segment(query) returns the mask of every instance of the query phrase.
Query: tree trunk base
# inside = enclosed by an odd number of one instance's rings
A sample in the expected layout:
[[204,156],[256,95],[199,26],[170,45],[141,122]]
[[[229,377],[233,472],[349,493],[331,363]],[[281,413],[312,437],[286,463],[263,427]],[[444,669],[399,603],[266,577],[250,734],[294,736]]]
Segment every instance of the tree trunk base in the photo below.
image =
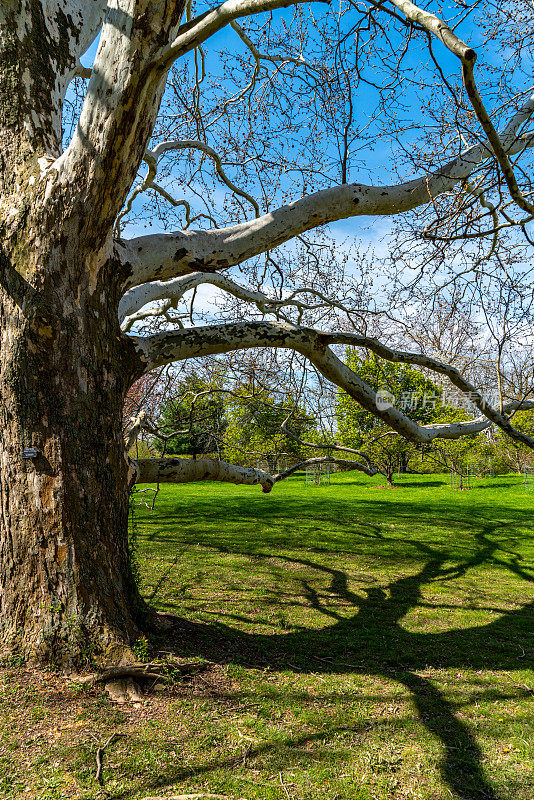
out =
[[92,666],[103,668],[131,663],[137,660],[132,648],[136,640],[141,635],[143,628],[134,623],[129,626],[129,631],[123,635],[104,626],[90,632],[74,624],[66,631],[63,626],[59,626],[52,632],[46,622],[44,628],[31,637],[27,630],[18,634],[5,634],[0,641],[0,663],[25,663],[37,666],[60,666],[67,670],[80,669]]

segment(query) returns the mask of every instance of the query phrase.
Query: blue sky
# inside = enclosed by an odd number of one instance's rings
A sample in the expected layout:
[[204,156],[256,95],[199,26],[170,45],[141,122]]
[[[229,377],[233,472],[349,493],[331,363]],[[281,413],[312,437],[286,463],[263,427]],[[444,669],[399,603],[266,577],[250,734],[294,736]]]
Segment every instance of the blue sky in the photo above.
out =
[[[379,256],[387,253],[391,222],[385,219],[355,217],[349,220],[341,220],[329,226],[329,232],[340,250],[346,248],[350,242],[358,242],[362,250],[372,250]],[[376,184],[394,182],[396,178],[391,167],[397,145],[386,138],[379,138],[365,150],[364,164],[357,164],[349,173],[349,180]],[[412,44],[405,62],[405,66],[412,82],[407,81],[403,88],[406,107],[406,117],[415,127],[423,125],[428,120],[417,101],[417,80],[425,81],[425,70],[430,58],[421,41]],[[234,32],[226,27],[206,43],[207,61],[210,75],[223,83],[226,79],[223,64],[215,52],[224,51],[245,54],[246,50]],[[480,51],[479,61],[486,62],[490,59],[497,65],[497,59],[482,48],[483,31],[467,19],[455,32]],[[436,42],[433,49],[443,71],[449,80],[459,80],[459,62],[440,42]],[[376,98],[376,92],[369,86],[357,99],[355,118],[358,125],[368,120],[369,110]],[[134,236],[150,231],[164,230],[164,225],[157,219],[142,222],[134,219],[124,230],[125,236]],[[407,131],[403,145],[409,148],[418,140],[419,132]],[[90,66],[93,62],[97,47],[96,41],[82,59],[84,64]],[[275,12],[276,18],[289,20],[293,12],[289,9]],[[225,188],[215,186],[215,199],[222,204]],[[407,179],[417,174],[407,167],[399,177]],[[162,181],[162,185],[167,185],[180,176],[175,172]],[[141,200],[134,203],[133,216],[139,213],[143,204]],[[164,114],[169,108],[169,95],[166,95],[162,107]],[[379,62],[375,66],[375,76],[380,77],[381,66]],[[235,178],[232,167],[228,167],[228,176]],[[323,7],[311,4],[320,14]],[[330,145],[327,141],[324,146],[327,152]],[[337,180],[333,175],[330,186]],[[447,6],[443,14],[447,15]],[[182,195],[188,197],[185,190]]]
[[[360,180],[365,183],[378,183],[387,182],[392,179],[389,167],[393,154],[389,142],[383,146],[378,140],[375,148],[365,152],[365,174],[360,175],[357,169],[348,176],[350,180]],[[341,240],[348,236],[357,237],[370,245],[376,246],[388,227],[385,222],[377,224],[376,220],[353,218],[355,219],[340,221],[331,226],[332,233]],[[207,48],[208,52],[230,50],[246,53],[246,51],[233,31],[226,28],[210,39]],[[440,59],[441,66],[449,77],[458,76],[459,66],[457,60],[438,42],[435,49]],[[467,22],[456,31],[475,45],[481,37],[479,31]],[[358,99],[357,115],[365,118],[367,102],[371,103],[372,88],[368,88],[366,96]],[[81,60],[85,66],[92,66],[99,41],[95,41]],[[146,231],[146,225],[134,222],[125,229],[125,235],[134,236]],[[416,71],[420,65],[421,51],[413,47],[413,53],[407,62]],[[216,70],[221,69],[221,62],[216,59],[208,59],[208,65]],[[425,121],[414,107],[413,112],[413,121],[416,125]],[[280,18],[291,18],[291,10],[274,12]],[[156,221],[152,221],[150,228],[155,231],[160,227]],[[134,205],[134,211],[139,210],[142,204],[137,201]],[[423,61],[429,61],[428,57],[425,53]],[[410,173],[406,172],[405,178],[412,177]]]

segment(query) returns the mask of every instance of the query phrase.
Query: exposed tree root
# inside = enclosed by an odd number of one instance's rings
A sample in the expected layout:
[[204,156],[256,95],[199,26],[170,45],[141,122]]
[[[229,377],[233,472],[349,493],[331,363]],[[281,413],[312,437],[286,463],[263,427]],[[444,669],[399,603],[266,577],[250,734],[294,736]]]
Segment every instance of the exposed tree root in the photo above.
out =
[[172,681],[172,677],[178,673],[181,676],[191,675],[202,671],[211,666],[209,661],[180,663],[171,660],[167,662],[154,662],[146,664],[141,663],[127,664],[107,669],[101,672],[73,678],[76,683],[89,684],[103,683],[111,699],[115,702],[122,704],[130,700],[135,703],[143,701],[143,695],[150,691],[156,683],[165,683]]

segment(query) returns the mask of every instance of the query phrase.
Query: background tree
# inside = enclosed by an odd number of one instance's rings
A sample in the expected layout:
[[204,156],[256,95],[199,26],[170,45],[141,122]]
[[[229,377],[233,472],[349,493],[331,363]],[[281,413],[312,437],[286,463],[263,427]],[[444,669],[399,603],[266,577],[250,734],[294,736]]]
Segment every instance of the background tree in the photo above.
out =
[[169,397],[160,408],[157,417],[157,426],[160,433],[164,436],[165,440],[156,438],[154,444],[157,451],[166,455],[192,455],[194,459],[198,454],[220,454],[223,440],[223,435],[228,423],[225,417],[225,405],[222,391],[213,390],[213,386],[197,378],[189,377],[179,383],[174,389],[173,396]]
[[[524,469],[531,470],[534,468],[534,455],[531,449],[506,437],[497,434],[492,443],[492,454],[498,465],[499,469],[504,471],[506,468],[514,472],[521,473]],[[530,436],[534,436],[534,415],[532,411],[519,411],[514,417],[514,426],[518,429]]]
[[228,416],[228,425],[224,438],[224,457],[231,461],[254,463],[267,460],[270,472],[279,472],[281,461],[302,461],[309,455],[309,451],[284,432],[282,425],[290,414],[293,433],[300,439],[313,437],[316,428],[314,419],[303,409],[298,407],[293,398],[287,398],[281,402],[265,391],[259,393],[252,391],[253,387],[245,384],[241,393],[236,393],[229,397],[226,403],[226,412]]
[[[391,403],[409,411],[412,419],[423,425],[445,421],[441,400],[442,390],[420,371],[404,364],[382,362],[372,354],[361,356],[354,350],[346,349],[345,360],[348,366],[379,394],[379,401],[383,404]],[[363,449],[386,477],[388,484],[393,485],[394,472],[406,472],[410,458],[417,452],[414,445],[397,435],[375,415],[362,409],[346,392],[339,390],[336,410],[339,429],[339,439],[345,445]]]
[[[397,253],[392,283],[402,304],[401,277],[417,266],[423,282],[408,281],[414,305],[428,303],[428,285],[438,276],[441,288],[468,275],[491,324],[490,307],[500,312],[492,340],[502,342],[502,321],[527,320],[530,286],[525,267],[532,208],[529,149],[534,139],[528,124],[534,108],[520,56],[530,53],[530,3],[453,5],[446,21],[404,0],[331,6],[286,0],[226,0],[217,7],[146,0],[13,0],[0,6],[0,590],[2,644],[28,658],[79,661],[89,652],[107,660],[124,656],[139,631],[141,604],[132,575],[127,542],[128,492],[134,481],[214,479],[273,487],[273,477],[262,471],[202,460],[127,460],[121,414],[128,389],[140,378],[171,363],[260,348],[279,348],[299,355],[284,362],[293,371],[303,359],[326,381],[341,387],[366,410],[412,442],[457,438],[493,425],[532,448],[532,438],[514,428],[508,415],[523,399],[488,406],[478,388],[454,368],[425,353],[402,350],[392,308],[378,308],[370,261],[359,260],[356,277],[329,256],[340,248],[322,227],[346,218],[407,215],[405,240],[416,242]],[[373,389],[337,357],[336,348],[364,347],[386,361],[407,363],[444,375],[461,391],[470,392],[479,417],[462,423],[424,427],[397,408],[379,409]],[[506,57],[519,6],[523,14],[514,67]],[[208,312],[200,300],[209,286],[229,298]],[[475,73],[476,51],[458,36],[462,31],[484,42]],[[126,227],[135,218],[153,225],[145,236]],[[97,52],[84,67],[79,60],[98,36]],[[472,243],[457,254],[439,244],[444,241]],[[507,250],[492,244],[502,228]],[[391,325],[372,325],[381,312]],[[68,89],[74,80],[81,105]],[[155,201],[145,210],[143,192]],[[420,237],[413,235],[418,214]]]

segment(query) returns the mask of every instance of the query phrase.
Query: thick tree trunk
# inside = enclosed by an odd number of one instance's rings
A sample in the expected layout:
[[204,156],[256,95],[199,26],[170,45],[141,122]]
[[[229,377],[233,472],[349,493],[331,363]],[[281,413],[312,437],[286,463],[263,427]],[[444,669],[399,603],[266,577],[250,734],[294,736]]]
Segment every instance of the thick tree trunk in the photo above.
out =
[[[67,0],[12,0],[0,4],[0,646],[39,660],[79,661],[90,654],[114,661],[137,636],[140,601],[132,576],[128,547],[128,467],[121,430],[123,400],[128,387],[143,370],[131,341],[120,333],[117,308],[130,267],[116,256],[110,230],[129,190],[151,134],[163,90],[166,70],[155,58],[162,47],[176,36],[184,4],[143,1],[110,3],[102,0],[84,4]],[[81,55],[104,25],[89,93],[73,138],[74,146],[62,154],[61,112],[66,90]],[[37,450],[35,457],[23,457],[31,447]]]
[[[130,567],[127,533],[128,513],[128,470],[121,430],[122,401],[128,386],[128,345],[120,334],[113,302],[98,303],[99,292],[79,291],[58,275],[35,291],[9,263],[4,262],[1,267],[4,286],[0,288],[0,639],[3,648],[22,653],[27,658],[77,663],[92,655],[109,662],[116,660],[138,634],[136,622],[139,600]],[[25,458],[24,450],[36,448],[37,456]]]
[[[57,170],[47,174],[44,169],[61,150],[61,101],[79,56],[99,29],[106,2],[99,0],[82,13],[64,14],[61,8],[36,0],[15,0],[0,9],[0,360],[0,650],[15,651],[30,659],[76,664],[90,657],[116,662],[138,634],[140,600],[132,575],[128,545],[128,470],[121,430],[123,398],[139,367],[131,343],[119,331],[117,309],[124,279],[110,244],[110,224],[102,221],[109,208],[103,188],[90,205],[86,167],[79,167],[60,186]],[[35,457],[23,457],[31,447],[37,451]]]

